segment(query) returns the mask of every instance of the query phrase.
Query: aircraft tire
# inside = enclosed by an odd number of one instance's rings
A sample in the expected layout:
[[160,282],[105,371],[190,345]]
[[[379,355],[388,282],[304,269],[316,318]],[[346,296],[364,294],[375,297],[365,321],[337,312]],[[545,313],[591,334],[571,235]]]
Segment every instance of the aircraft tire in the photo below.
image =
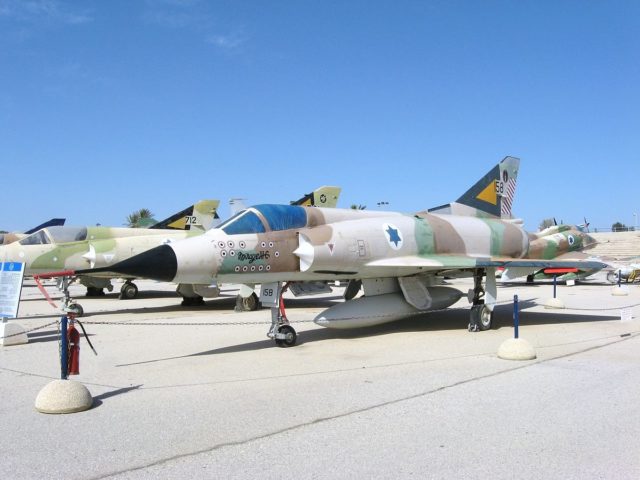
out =
[[473,305],[470,312],[469,332],[478,331],[484,331],[489,330],[492,326],[493,312],[485,305],[483,304]]
[[287,337],[284,339],[275,339],[276,345],[283,348],[290,347],[295,345],[297,339],[297,335],[294,328],[289,325],[283,325],[278,328],[278,334],[283,334]]
[[245,298],[242,299],[243,307],[245,311],[253,311],[257,310],[259,305],[259,301],[257,296],[255,292],[253,292],[249,297]]
[[135,284],[130,282],[126,282],[121,288],[120,299],[133,299],[137,296],[138,292],[138,288]]
[[480,331],[484,331],[488,330],[492,328],[493,318],[493,312],[485,305],[480,305],[478,322],[478,326]]

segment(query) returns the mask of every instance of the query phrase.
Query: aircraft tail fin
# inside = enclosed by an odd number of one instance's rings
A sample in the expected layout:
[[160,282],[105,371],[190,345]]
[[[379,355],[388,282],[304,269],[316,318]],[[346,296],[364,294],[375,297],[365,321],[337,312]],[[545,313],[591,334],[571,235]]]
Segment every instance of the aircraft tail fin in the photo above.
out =
[[489,216],[512,219],[512,206],[515,195],[517,178],[520,162],[519,158],[507,156],[478,181],[455,202],[430,209],[428,213],[440,213],[475,216]]
[[246,209],[247,207],[246,203],[244,198],[232,198],[229,200],[230,214],[232,217],[241,211]]
[[326,208],[335,208],[341,191],[341,187],[331,186],[323,186],[295,201],[291,202],[291,205],[310,206],[314,206]]
[[202,200],[181,211],[149,227],[151,229],[200,230],[204,231],[213,227],[220,219],[217,213],[219,202],[218,200]]
[[24,234],[29,235],[43,228],[49,227],[52,226],[63,226],[66,220],[65,218],[53,218],[25,232],[24,233]]

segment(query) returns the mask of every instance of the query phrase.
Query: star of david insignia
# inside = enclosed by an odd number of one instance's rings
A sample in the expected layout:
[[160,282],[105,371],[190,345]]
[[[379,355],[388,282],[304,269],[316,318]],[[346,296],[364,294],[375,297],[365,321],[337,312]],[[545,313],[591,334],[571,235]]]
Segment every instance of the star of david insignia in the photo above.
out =
[[388,237],[388,242],[391,247],[396,250],[401,249],[403,240],[402,235],[399,229],[393,225],[389,224],[385,224],[383,229]]

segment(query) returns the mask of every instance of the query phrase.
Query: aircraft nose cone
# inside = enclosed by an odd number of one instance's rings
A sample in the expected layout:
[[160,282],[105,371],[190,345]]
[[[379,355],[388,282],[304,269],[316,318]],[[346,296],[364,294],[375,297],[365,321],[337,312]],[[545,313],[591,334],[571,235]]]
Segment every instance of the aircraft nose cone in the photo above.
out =
[[109,271],[113,271],[127,276],[138,277],[170,282],[175,278],[177,271],[177,258],[173,249],[168,245],[161,245],[122,261],[108,268]]

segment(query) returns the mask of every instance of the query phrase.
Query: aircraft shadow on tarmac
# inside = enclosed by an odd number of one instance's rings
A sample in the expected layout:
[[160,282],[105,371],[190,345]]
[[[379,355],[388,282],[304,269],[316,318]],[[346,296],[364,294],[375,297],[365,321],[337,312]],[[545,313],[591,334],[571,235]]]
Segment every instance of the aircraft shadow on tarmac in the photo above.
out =
[[[90,312],[90,304],[84,304],[85,312],[82,318],[104,315],[128,315],[144,313],[163,313],[187,311],[226,311],[233,312],[236,300],[236,295],[221,294],[220,296],[213,299],[207,300],[204,304],[195,306],[181,306],[179,300],[182,297],[177,297],[177,301],[175,304],[155,307],[150,307],[142,305],[137,305],[136,307],[105,311]],[[295,299],[286,299],[287,308],[327,308],[337,302],[342,300],[342,296],[331,296],[331,297]],[[264,309],[266,313],[266,318],[268,318],[268,309]]]
[[[469,309],[452,309],[439,312],[432,312],[377,326],[346,330],[338,330],[322,328],[300,332],[298,338],[297,345],[322,341],[340,339],[346,340],[378,336],[401,332],[424,332],[444,330],[460,330],[460,334],[471,335],[482,335],[482,332],[474,333],[467,332],[469,317]],[[563,324],[596,321],[618,321],[620,316],[611,316],[562,313],[558,310],[546,312],[527,312],[526,310],[538,305],[532,300],[520,302],[520,326]],[[258,341],[223,347],[211,350],[178,356],[153,359],[116,366],[127,366],[167,361],[185,358],[252,351],[271,348],[276,348],[272,339],[266,339]],[[496,306],[493,323],[495,328],[508,327],[513,324],[513,306],[509,304]]]

